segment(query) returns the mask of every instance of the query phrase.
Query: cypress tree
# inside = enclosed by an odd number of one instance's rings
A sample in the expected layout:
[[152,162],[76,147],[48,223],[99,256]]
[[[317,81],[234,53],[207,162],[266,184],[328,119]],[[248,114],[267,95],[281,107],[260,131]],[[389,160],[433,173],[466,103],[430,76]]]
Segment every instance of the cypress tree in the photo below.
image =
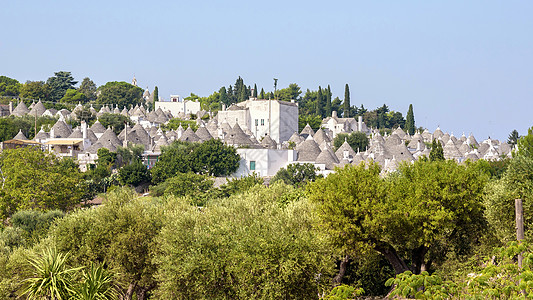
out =
[[264,90],[262,87],[259,97],[261,99],[265,99],[265,95]]
[[343,116],[344,118],[348,118],[349,117],[350,99],[350,93],[348,84],[346,84],[345,87],[345,92],[343,110]]
[[254,89],[252,97],[257,98],[257,86],[258,85],[254,84]]
[[219,101],[226,105],[227,106],[229,106],[229,100],[226,89],[224,86],[220,88],[219,92],[220,96],[219,97]]
[[319,85],[318,94],[317,92],[316,107],[316,115],[321,116],[319,117],[323,118],[323,112],[322,105],[323,107],[322,98],[323,98],[322,94],[322,90],[320,86]]
[[406,118],[406,126],[405,128],[408,134],[409,133],[410,135],[414,135],[415,131],[415,123],[413,109],[412,103],[411,105],[410,103]]
[[331,92],[330,85],[328,85],[328,87],[326,91],[326,100],[325,115],[326,117],[331,116],[332,110],[331,96]]
[[158,87],[156,85],[153,92],[153,99],[154,103],[155,101],[159,101],[158,91]]

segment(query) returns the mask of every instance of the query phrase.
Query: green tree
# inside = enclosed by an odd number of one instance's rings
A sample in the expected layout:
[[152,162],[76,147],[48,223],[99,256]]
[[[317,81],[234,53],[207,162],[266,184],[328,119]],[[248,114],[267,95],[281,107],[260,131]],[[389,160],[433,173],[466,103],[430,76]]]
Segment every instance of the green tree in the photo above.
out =
[[92,101],[96,100],[96,92],[97,88],[95,83],[89,78],[85,77],[82,81],[79,88],[78,89],[79,92],[83,93],[88,101]]
[[149,198],[139,197],[132,190],[124,188],[117,188],[103,196],[105,205],[89,210],[79,210],[59,220],[50,231],[50,239],[57,247],[58,251],[71,254],[69,261],[72,265],[89,267],[93,263],[100,264],[104,263],[114,274],[124,299],[131,299],[135,293],[138,300],[146,299],[147,295],[157,285],[153,275],[157,268],[152,262],[152,254],[156,246],[153,239],[158,235],[163,224],[162,208]]
[[262,87],[259,97],[261,99],[265,99],[265,93]]
[[316,110],[315,114],[321,117],[322,119],[324,116],[324,114],[323,105],[324,107],[323,100],[324,102],[322,90],[320,86],[319,87],[316,99]]
[[108,166],[110,167],[115,164],[117,156],[117,152],[112,152],[108,149],[103,147],[98,149],[97,154],[98,155],[97,164],[103,166]]
[[355,152],[361,151],[365,151],[369,144],[369,140],[365,133],[361,132],[353,132],[349,134],[343,133],[337,134],[333,142],[335,149],[337,149],[344,143],[345,139],[352,148]]
[[80,171],[76,168],[66,168],[60,164],[59,159],[52,154],[45,153],[40,149],[32,147],[25,147],[11,150],[7,149],[0,153],[0,175],[2,181],[0,185],[0,216],[4,218],[21,209],[38,209],[42,210],[51,209],[57,209],[66,210],[72,207],[79,202],[82,194],[79,184],[80,180]]
[[299,121],[298,119],[299,127],[299,132],[301,132],[306,125],[309,124],[313,130],[317,131],[321,126],[322,122],[322,118],[320,116],[312,114],[313,115],[303,115],[299,116]]
[[178,129],[180,125],[185,129],[189,127],[193,130],[195,131],[198,129],[198,125],[195,120],[183,120],[179,118],[173,118],[168,121],[168,123],[164,124],[161,125],[162,130],[168,131],[169,130],[176,130]]
[[300,97],[301,92],[302,94],[300,87],[295,83],[291,83],[288,88],[281,89],[277,91],[277,99],[280,100],[285,101],[298,100]]
[[326,94],[326,99],[325,112],[325,116],[327,117],[331,116],[332,107],[331,96],[332,96],[330,87],[328,84],[328,88],[325,90]]
[[149,182],[151,178],[150,173],[146,166],[138,159],[135,159],[129,164],[123,167],[119,171],[119,180],[122,185],[129,185],[136,186],[142,183]]
[[410,270],[415,273],[428,269],[433,263],[437,263],[450,251],[468,251],[483,231],[483,208],[481,200],[483,189],[488,177],[474,165],[464,166],[450,161],[422,161],[401,165],[396,175],[384,179],[380,175],[380,167],[376,164],[353,166],[349,165],[326,177],[308,185],[308,197],[318,205],[318,212],[327,231],[338,248],[349,255],[372,249],[382,254],[390,263],[397,274]]
[[257,98],[258,93],[257,89],[257,85],[255,84],[254,83],[254,88],[252,97]]
[[159,101],[158,88],[156,85],[153,92],[153,96],[154,102],[157,101]]
[[108,104],[117,105],[120,107],[128,107],[143,104],[144,100],[142,97],[143,93],[144,92],[142,88],[137,87],[125,82],[108,82],[104,85],[99,87],[98,90],[100,93],[97,98],[96,103],[101,104]]
[[10,78],[5,76],[0,76],[0,96],[18,96],[22,85],[15,79]]
[[312,299],[322,292],[328,283],[333,265],[331,261],[325,238],[314,229],[314,216],[312,206],[305,198],[300,198],[281,206],[283,196],[293,192],[294,188],[279,183],[270,187],[256,186],[246,193],[218,200],[210,201],[205,209],[199,210],[180,200],[170,201],[169,207],[165,209],[167,222],[157,239],[158,245],[154,260],[158,267],[157,278],[160,283],[153,296],[163,299]]
[[13,118],[0,118],[0,142],[11,139],[18,133],[17,127],[15,125],[13,121]]
[[405,128],[407,133],[414,136],[416,128],[415,123],[412,104],[410,104],[409,107],[406,118],[406,124]]
[[516,145],[520,137],[518,132],[515,128],[509,135],[507,143],[511,145],[512,146]]
[[196,205],[203,206],[206,202],[208,193],[213,187],[214,181],[207,176],[190,172],[186,173],[178,173],[173,177],[169,178],[164,182],[152,188],[153,196],[172,195],[180,197],[188,197],[192,200],[191,203]]
[[58,71],[60,72],[55,72],[53,77],[48,78],[46,83],[50,88],[50,101],[58,102],[64,96],[68,89],[73,89],[77,83],[72,76],[70,72],[62,71]]
[[61,103],[77,104],[79,103],[83,104],[87,102],[88,101],[87,96],[83,93],[75,89],[68,89],[64,95],[60,100]]
[[518,143],[517,141],[518,154],[521,155],[533,157],[533,127],[532,127],[528,129],[528,134],[519,138]]
[[239,165],[240,157],[234,147],[225,145],[218,139],[212,139],[202,143],[192,151],[191,156],[191,161],[192,165],[191,169],[195,172],[201,174],[206,174],[212,176],[228,176],[237,171]]
[[130,118],[121,114],[103,113],[105,114],[101,115],[98,119],[101,124],[106,128],[112,127],[113,132],[117,135],[121,134],[120,133],[124,128],[126,124],[130,122]]
[[220,102],[228,106],[230,105],[230,100],[227,94],[226,89],[225,87],[221,87],[219,91],[220,97]]
[[291,185],[298,187],[305,186],[307,183],[312,182],[321,177],[321,176],[317,174],[318,169],[313,164],[307,163],[301,164],[298,163],[294,164],[290,164],[285,168],[281,168],[275,175],[271,180],[272,183],[279,181],[283,182],[284,184]]
[[21,86],[19,96],[22,98],[32,99],[39,100],[39,99],[44,101],[46,100],[50,100],[51,89],[49,85],[42,81],[28,81]]
[[345,92],[343,108],[343,117],[346,118],[350,117],[349,111],[350,105],[350,93],[348,84],[346,84],[345,87]]
[[446,159],[444,157],[443,148],[441,142],[434,139],[433,139],[431,147],[431,149],[429,157],[430,161],[437,161]]

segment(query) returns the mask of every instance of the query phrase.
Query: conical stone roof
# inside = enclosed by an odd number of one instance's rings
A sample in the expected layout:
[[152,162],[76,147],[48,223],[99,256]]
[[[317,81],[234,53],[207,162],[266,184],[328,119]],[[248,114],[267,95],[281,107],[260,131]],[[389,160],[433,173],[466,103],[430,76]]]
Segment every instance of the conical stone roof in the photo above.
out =
[[[62,120],[58,120],[54,125],[51,130],[51,138],[67,138],[72,132],[72,131],[68,125],[63,121]],[[52,133],[53,131],[53,135],[52,137]]]
[[324,142],[329,143],[331,142],[331,140],[324,131],[320,128],[320,129],[316,131],[316,132],[313,136],[313,137],[317,143],[318,144],[320,145],[321,144]]
[[104,126],[97,120],[90,128],[95,134],[104,133],[106,130]]
[[209,132],[206,127],[202,126],[198,128],[195,133],[199,138],[202,142],[205,141],[207,141],[213,138],[211,134]]
[[337,159],[331,152],[326,149],[325,149],[315,158],[315,163],[320,164],[325,164],[326,171],[327,170],[333,170],[335,166],[339,161]]
[[311,136],[313,137],[315,133],[314,131],[309,124],[306,124],[306,125],[302,130],[300,133],[300,135],[304,136],[305,139],[307,136]]
[[46,110],[46,109],[42,103],[40,99],[33,107],[29,113],[31,116],[35,116],[39,117],[43,115],[43,114]]
[[188,142],[198,142],[201,140],[189,126],[183,133],[180,138],[179,140],[181,141]]
[[12,112],[12,115],[19,116],[23,116],[29,113],[30,111],[23,101],[20,101],[20,102],[17,106]]
[[319,147],[319,146],[311,136],[310,135],[307,139],[295,147],[295,150],[299,151],[298,152],[298,157],[297,161],[309,161],[313,162],[318,156],[322,151]]
[[276,141],[275,141],[268,135],[267,135],[262,139],[261,144],[264,148],[271,149],[277,149],[277,145]]
[[23,134],[21,130],[19,128],[19,131],[16,136],[12,138],[14,139],[23,140],[27,140],[27,137]]
[[[339,147],[335,153],[335,154],[339,161],[340,161],[346,158],[346,159],[350,160],[355,158],[356,153],[353,149],[347,142],[346,139],[343,144]],[[345,151],[347,152],[345,156]]]

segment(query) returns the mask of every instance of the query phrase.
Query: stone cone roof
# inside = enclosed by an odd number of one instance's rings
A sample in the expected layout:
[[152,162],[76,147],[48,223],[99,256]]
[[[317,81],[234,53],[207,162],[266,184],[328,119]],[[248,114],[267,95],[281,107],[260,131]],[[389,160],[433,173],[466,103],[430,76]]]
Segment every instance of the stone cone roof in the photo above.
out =
[[320,129],[316,131],[316,132],[313,136],[313,137],[317,143],[318,144],[320,145],[321,144],[324,142],[329,143],[331,142],[331,140],[324,131],[320,127]]
[[29,113],[30,115],[39,117],[43,115],[43,114],[46,110],[46,109],[42,103],[40,99],[33,107]]
[[462,154],[457,148],[451,139],[450,138],[446,144],[445,144],[443,148],[444,156],[447,159],[456,159],[456,160],[464,156]]
[[91,144],[97,143],[98,139],[93,131],[89,128],[88,130],[87,128],[87,137],[91,142]]
[[151,150],[154,152],[161,152],[161,147],[168,146],[169,144],[167,139],[163,134],[155,144],[153,149]]
[[347,152],[347,159],[351,159],[353,160],[356,155],[356,153],[353,149],[347,142],[346,139],[343,144],[339,147],[335,153],[336,156],[339,161],[342,161],[344,158],[344,154],[346,150]]
[[484,156],[487,151],[489,150],[490,146],[490,145],[486,143],[482,143],[482,145],[481,143],[477,149],[479,153],[479,155],[480,157]]
[[473,145],[477,147],[479,147],[479,144],[475,138],[471,133],[467,139],[467,143],[470,145]]
[[430,149],[426,147],[423,151],[418,151],[413,154],[413,157],[418,160],[420,157],[425,156],[429,158],[430,153]]
[[118,136],[119,140],[123,141],[126,134],[127,132],[128,136],[132,131],[133,130],[130,126],[126,124],[124,128],[120,133]]
[[465,142],[463,142],[458,149],[461,154],[465,155],[471,151],[471,147]]
[[128,111],[125,106],[122,111],[119,113],[122,115],[128,117],[130,116]]
[[230,145],[253,145],[253,143],[240,127],[239,124],[235,124],[235,126],[228,133],[225,137],[225,142]]
[[[86,152],[88,152],[92,154],[97,154],[98,149],[102,148],[104,146],[99,142],[97,142],[93,144],[87,149],[86,148]],[[112,151],[109,149],[108,149],[108,150]]]
[[402,144],[403,144],[402,139],[396,134],[394,133],[388,137],[385,142],[385,146],[388,147],[396,146]]
[[189,126],[183,133],[180,138],[179,140],[181,141],[188,142],[198,142],[201,140]]
[[51,130],[51,132],[53,131],[53,137],[51,133],[50,137],[52,138],[67,138],[72,132],[72,131],[68,125],[63,121],[62,120],[58,120],[54,125]]
[[76,138],[81,139],[83,138],[83,134],[80,129],[79,127],[76,127],[68,137],[69,138]]
[[505,155],[509,154],[512,150],[511,145],[508,145],[510,144],[503,142],[505,143],[501,143],[498,149],[498,153],[501,155]]
[[29,113],[30,111],[23,101],[20,101],[20,102],[14,110],[13,108],[12,115],[19,116],[23,116]]
[[443,143],[445,145],[450,139],[450,135],[447,133],[446,133],[440,137],[440,139]]
[[319,146],[311,136],[309,136],[306,140],[297,145],[294,149],[298,151],[298,157],[297,161],[315,161],[315,160],[322,151],[319,147]]
[[425,129],[421,135],[424,139],[425,142],[431,142],[433,138],[432,134],[426,129]]
[[380,143],[384,144],[385,143],[385,139],[378,133],[372,137],[371,141],[370,141],[372,145],[376,143]]
[[331,153],[328,149],[324,149],[316,158],[315,163],[320,164],[325,164],[325,168],[328,170],[333,170],[335,166],[335,164],[339,163],[339,160],[337,160],[336,156]]
[[12,138],[14,139],[23,140],[27,140],[27,137],[23,134],[21,130],[19,128],[19,132],[15,135],[16,136]]
[[407,134],[400,128],[402,127],[398,127],[397,129],[393,131],[393,134],[399,135],[400,139],[404,139],[405,138]]
[[369,157],[373,156],[375,161],[379,157],[383,157],[383,159],[391,159],[392,155],[388,149],[386,148],[384,144],[380,143],[375,143],[367,150]]
[[206,127],[202,126],[198,128],[195,133],[199,138],[201,142],[207,141],[213,138],[213,137],[209,132]]
[[307,136],[311,136],[313,137],[315,133],[314,131],[309,124],[306,124],[306,125],[302,130],[300,133],[300,135],[304,136],[306,138]]
[[49,137],[49,133],[45,132],[42,128],[40,130],[34,138],[35,141],[48,139]]
[[439,126],[434,132],[433,135],[433,139],[437,139],[441,138],[444,134],[441,130]]
[[97,120],[90,128],[93,132],[93,133],[97,134],[100,133],[104,133],[106,130],[104,126]]
[[294,142],[296,146],[297,145],[305,140],[304,139],[304,138],[300,136],[297,132],[294,132],[291,136],[288,141],[293,142]]
[[148,132],[151,137],[153,137],[157,136],[158,130],[159,129],[155,126],[153,126],[149,129],[151,130]]
[[261,142],[261,144],[264,148],[271,149],[277,149],[277,145],[276,141],[275,141],[268,135],[266,135]]
[[149,135],[146,131],[140,124],[136,124],[132,129],[138,137],[146,147],[150,146],[151,142],[151,139]]
[[168,142],[173,141],[178,139],[178,135],[174,130],[170,130],[165,133],[165,134],[167,138],[170,141]]
[[479,153],[474,148],[474,150],[466,154],[465,159],[473,161],[475,161],[479,160]]
[[397,162],[406,161],[410,161],[414,160],[414,157],[405,145],[406,144],[401,143],[401,144],[390,148],[390,151],[393,156],[393,160],[394,158]]
[[113,131],[109,127],[99,139],[98,142],[104,146],[102,147],[104,147],[111,151],[116,151],[118,147],[122,146],[122,142],[121,142]]

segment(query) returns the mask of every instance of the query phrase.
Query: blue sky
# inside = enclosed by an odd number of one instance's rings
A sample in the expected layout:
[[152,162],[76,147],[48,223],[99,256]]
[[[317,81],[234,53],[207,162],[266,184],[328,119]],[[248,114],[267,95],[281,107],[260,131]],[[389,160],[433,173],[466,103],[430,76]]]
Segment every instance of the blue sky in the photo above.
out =
[[224,85],[233,84],[238,76],[242,76],[246,84],[271,90],[275,76],[281,89],[295,82],[304,90],[330,85],[334,96],[344,97],[344,84],[349,83],[352,103],[373,109],[385,103],[392,109],[406,114],[409,104],[413,104],[417,125],[426,127],[432,131],[440,124],[441,129],[456,135],[473,133],[478,140],[490,137],[506,140],[511,130],[516,129],[523,135],[533,124],[532,112],[533,80],[533,1],[481,1],[147,1],[5,1],[0,12],[0,24],[3,28],[0,40],[0,73],[23,82],[27,80],[45,80],[59,70],[71,71],[78,81],[89,76],[98,86],[110,81],[131,81],[134,73],[140,86],[152,90],[157,84],[161,96],[168,98],[170,94],[187,95],[191,93],[207,96]]

